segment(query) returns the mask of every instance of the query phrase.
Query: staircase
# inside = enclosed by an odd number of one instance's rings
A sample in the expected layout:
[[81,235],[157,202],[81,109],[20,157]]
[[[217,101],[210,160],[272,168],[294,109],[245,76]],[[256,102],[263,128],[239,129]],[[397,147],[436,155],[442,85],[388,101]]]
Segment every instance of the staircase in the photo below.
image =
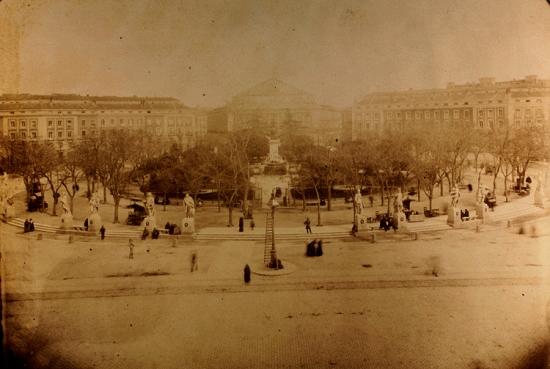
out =
[[272,213],[268,210],[266,217],[265,239],[264,248],[264,264],[268,266],[271,260],[271,251],[274,231],[273,226],[273,220]]

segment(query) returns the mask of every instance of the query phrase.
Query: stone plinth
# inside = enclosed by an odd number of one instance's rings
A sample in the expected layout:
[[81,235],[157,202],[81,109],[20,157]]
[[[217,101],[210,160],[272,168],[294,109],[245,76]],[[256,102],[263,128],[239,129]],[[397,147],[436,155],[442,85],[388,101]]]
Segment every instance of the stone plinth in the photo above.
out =
[[100,215],[97,213],[93,213],[88,216],[88,231],[91,232],[98,232],[102,225],[102,221]]
[[367,216],[364,214],[356,214],[355,217],[355,222],[357,226],[357,230],[359,231],[364,230],[368,230],[369,228],[367,221]]
[[155,217],[149,216],[148,216],[142,221],[141,225],[141,229],[145,228],[147,231],[151,232],[154,228],[158,228],[156,226],[156,221]]
[[73,219],[72,215],[66,213],[61,215],[61,223],[60,228],[63,229],[71,229],[73,226]]
[[185,217],[182,221],[182,234],[193,234],[195,231],[194,218]]
[[460,227],[462,224],[460,209],[455,207],[449,207],[448,211],[448,215],[447,224],[453,227]]
[[490,217],[489,213],[489,209],[486,203],[478,203],[475,208],[476,210],[476,218],[481,220],[482,224],[483,223],[490,219],[488,218]]
[[400,211],[401,212],[398,212],[393,215],[395,220],[397,223],[398,231],[406,231],[407,229],[407,225],[406,216],[404,212]]
[[11,204],[7,203],[4,208],[3,210],[5,218],[8,219],[15,217],[15,207]]
[[534,194],[534,205],[539,207],[544,208],[544,191],[541,189],[537,189]]

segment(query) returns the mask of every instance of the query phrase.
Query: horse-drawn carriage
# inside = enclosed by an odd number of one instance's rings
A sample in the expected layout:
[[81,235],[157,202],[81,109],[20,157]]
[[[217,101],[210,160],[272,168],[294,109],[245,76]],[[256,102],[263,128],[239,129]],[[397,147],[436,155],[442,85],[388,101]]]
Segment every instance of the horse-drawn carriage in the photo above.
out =
[[145,219],[146,215],[146,210],[144,206],[140,204],[138,204],[139,199],[131,199],[132,203],[126,207],[133,210],[128,214],[127,222],[125,222],[129,225],[141,225],[142,221]]

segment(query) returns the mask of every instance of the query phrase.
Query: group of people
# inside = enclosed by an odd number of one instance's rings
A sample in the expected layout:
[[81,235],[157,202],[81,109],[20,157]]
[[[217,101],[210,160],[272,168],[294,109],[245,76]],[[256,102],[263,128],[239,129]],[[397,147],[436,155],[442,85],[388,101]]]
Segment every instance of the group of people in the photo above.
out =
[[316,239],[311,241],[307,241],[306,246],[306,256],[310,257],[321,256],[323,255],[322,240],[318,240]]
[[165,230],[171,235],[180,235],[181,233],[181,229],[177,226],[178,225],[173,223],[167,222],[165,225]]
[[160,231],[158,229],[154,228],[153,229],[150,233],[147,228],[148,227],[144,227],[141,239],[144,240],[151,234],[151,238],[154,239],[158,239],[160,235]]
[[24,223],[24,233],[31,232],[35,230],[35,226],[33,220],[31,219],[26,219]]
[[385,214],[381,216],[379,225],[379,229],[383,229],[386,232],[393,228],[394,231],[397,231],[398,227],[396,219],[388,214]]

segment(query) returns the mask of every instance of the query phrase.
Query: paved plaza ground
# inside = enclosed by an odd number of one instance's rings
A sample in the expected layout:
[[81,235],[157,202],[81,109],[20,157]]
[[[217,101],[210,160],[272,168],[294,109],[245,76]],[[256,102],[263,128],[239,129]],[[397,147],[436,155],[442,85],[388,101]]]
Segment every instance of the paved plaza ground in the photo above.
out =
[[[292,274],[275,277],[253,275],[249,286],[242,282],[242,269],[245,264],[258,265],[263,258],[263,243],[251,241],[179,242],[175,248],[169,240],[136,242],[135,259],[129,260],[126,242],[77,239],[71,244],[63,235],[45,235],[41,241],[33,235],[14,234],[13,228],[3,225],[1,231],[6,280],[8,336],[11,347],[29,360],[31,367],[46,368],[336,368],[518,368],[532,357],[545,357],[548,332],[546,311],[549,294],[550,259],[547,236],[535,238],[517,234],[517,228],[493,227],[478,233],[471,229],[426,233],[416,242],[388,238],[375,244],[354,240],[326,240],[322,257],[306,259],[304,242],[285,242],[278,245],[280,258],[297,266]],[[199,252],[198,272],[190,272],[190,255]],[[541,229],[550,225],[550,217],[534,220]]]
[[[226,208],[219,213],[213,205],[197,209],[198,238],[135,240],[134,259],[129,259],[128,239],[108,237],[102,242],[96,237],[37,232],[25,234],[10,224],[0,224],[3,270],[4,309],[8,346],[21,363],[32,368],[423,368],[545,368],[548,357],[548,303],[550,295],[550,217],[546,210],[534,208],[530,198],[517,199],[506,205],[501,197],[492,222],[459,229],[449,229],[443,216],[415,224],[418,240],[407,233],[380,232],[373,244],[345,233],[351,226],[352,206],[337,199],[333,212],[322,211],[323,227],[313,227],[315,239],[336,233],[324,240],[322,257],[305,258],[305,239],[291,236],[304,233],[303,220],[307,213],[316,222],[314,208],[305,214],[298,209],[277,209],[276,221],[277,251],[284,264],[293,266],[290,274],[275,276],[252,274],[251,284],[243,283],[243,268],[248,263],[254,272],[261,271],[264,252],[263,232],[265,212],[257,211],[255,231],[248,225],[240,238],[236,227],[226,228]],[[165,210],[157,206],[159,223],[181,221],[182,207],[173,204]],[[112,205],[103,203],[99,209],[109,231],[135,229],[121,224],[112,224]],[[86,218],[86,198],[78,197],[74,214],[76,221]],[[31,214],[37,223],[56,225],[59,219],[49,214]],[[473,193],[464,192],[461,200],[464,207],[473,205]],[[198,254],[198,270],[191,273],[191,254]],[[436,199],[434,207],[443,207],[448,200],[448,196]],[[17,211],[20,218],[28,217],[19,201]],[[386,208],[377,206],[365,210],[373,214]],[[420,211],[425,203],[412,203]]]

